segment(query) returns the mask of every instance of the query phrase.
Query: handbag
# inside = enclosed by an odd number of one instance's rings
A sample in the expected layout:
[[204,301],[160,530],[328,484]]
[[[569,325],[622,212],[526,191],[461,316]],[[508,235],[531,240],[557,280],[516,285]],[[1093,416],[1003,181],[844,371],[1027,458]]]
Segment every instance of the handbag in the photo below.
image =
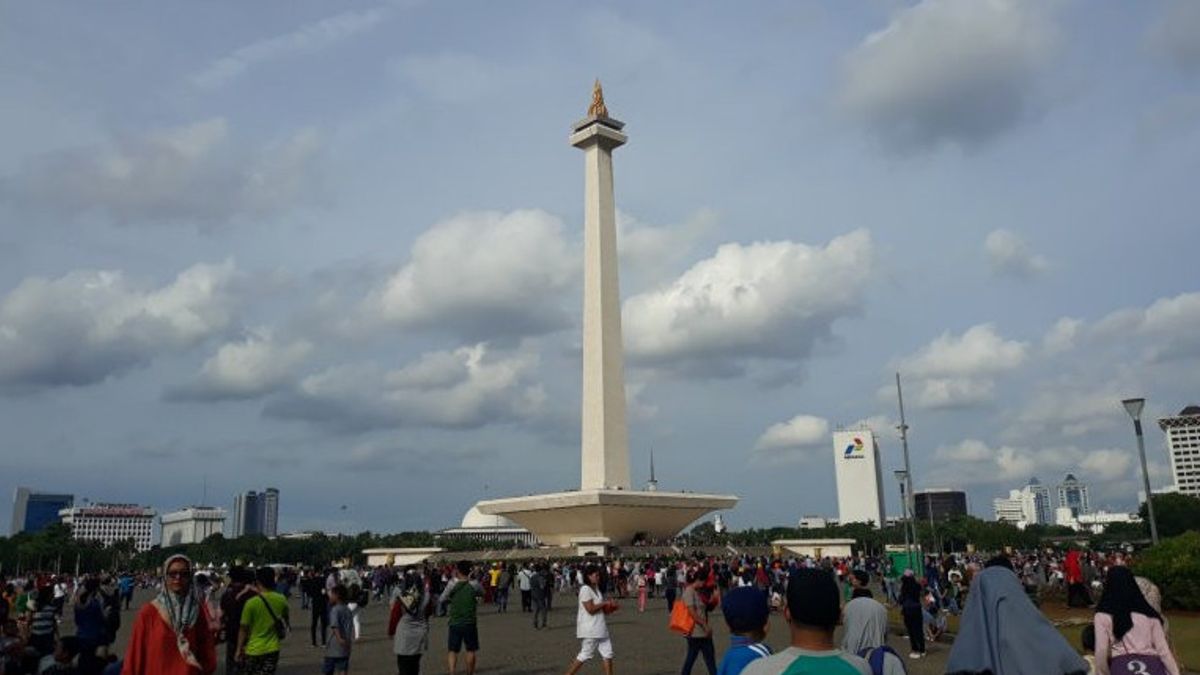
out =
[[1109,670],[1112,675],[1167,675],[1168,671],[1165,665],[1157,655],[1135,654],[1125,654],[1118,656],[1111,657]]
[[690,636],[695,626],[695,620],[690,610],[682,600],[678,600],[674,602],[670,616],[668,627],[671,631],[679,633],[684,636]]
[[258,598],[262,601],[273,621],[274,630],[277,637],[281,640],[285,639],[288,635],[290,631],[290,625],[276,614],[267,599],[263,594],[258,594]]

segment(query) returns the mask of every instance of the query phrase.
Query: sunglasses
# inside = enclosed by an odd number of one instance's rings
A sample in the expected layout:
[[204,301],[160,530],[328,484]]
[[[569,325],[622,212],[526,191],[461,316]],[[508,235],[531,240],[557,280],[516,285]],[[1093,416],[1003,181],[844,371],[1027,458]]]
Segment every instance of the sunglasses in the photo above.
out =
[[173,571],[168,571],[166,574],[167,577],[175,579],[184,579],[190,577],[190,571],[186,570],[175,570]]

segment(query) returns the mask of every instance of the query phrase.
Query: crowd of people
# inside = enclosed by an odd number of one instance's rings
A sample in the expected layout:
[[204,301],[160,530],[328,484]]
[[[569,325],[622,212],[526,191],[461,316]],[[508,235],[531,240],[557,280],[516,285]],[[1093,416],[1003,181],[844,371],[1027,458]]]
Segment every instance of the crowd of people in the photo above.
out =
[[[359,613],[369,601],[388,603],[388,633],[398,675],[418,675],[430,646],[430,623],[446,619],[446,672],[474,674],[481,646],[479,612],[510,613],[509,594],[519,594],[520,611],[535,631],[545,629],[555,596],[574,596],[577,651],[564,670],[572,675],[598,655],[604,674],[613,674],[616,651],[605,619],[629,598],[638,612],[665,610],[670,629],[681,635],[681,674],[688,675],[700,660],[710,675],[797,673],[904,674],[906,658],[889,646],[889,606],[898,610],[909,642],[908,660],[924,658],[928,642],[943,639],[949,615],[960,616],[945,672],[955,675],[991,673],[1178,675],[1182,669],[1171,645],[1158,587],[1131,572],[1123,556],[1074,551],[1006,556],[928,556],[923,561],[885,556],[827,559],[738,556],[648,557],[638,560],[532,561],[520,564],[472,562],[363,570],[232,567],[220,574],[201,572],[183,555],[170,556],[158,575],[29,576],[5,582],[0,611],[0,675],[208,675],[223,661],[226,674],[274,674],[291,625],[290,596],[298,589],[303,610],[310,611],[309,643],[319,649],[322,673],[348,673],[356,641],[363,637]],[[1094,619],[1081,636],[1083,657],[1046,618],[1037,605],[1055,597],[1072,607],[1095,607]],[[123,616],[139,586],[154,593],[131,620],[128,646],[120,654],[111,649]],[[772,614],[782,615],[788,630],[788,647],[775,654],[764,641]],[[723,619],[732,635],[719,660],[712,627]],[[73,620],[74,635],[59,634],[67,611]],[[841,641],[835,643],[834,630],[843,625]]]

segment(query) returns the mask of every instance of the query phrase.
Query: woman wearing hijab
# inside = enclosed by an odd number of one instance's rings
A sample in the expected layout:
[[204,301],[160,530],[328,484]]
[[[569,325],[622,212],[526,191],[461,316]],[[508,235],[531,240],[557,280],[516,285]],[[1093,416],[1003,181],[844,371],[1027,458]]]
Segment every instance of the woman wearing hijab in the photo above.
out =
[[912,570],[906,570],[901,580],[899,599],[903,621],[909,638],[911,650],[909,656],[912,660],[924,657],[926,652],[924,630],[924,613],[922,605],[922,592]]
[[[867,594],[853,598],[843,609],[843,623],[844,631],[841,647],[844,652],[860,656],[868,661],[872,666],[873,672],[880,672],[884,675],[905,675],[906,671],[903,661],[893,650],[886,648],[889,622],[887,609]],[[879,671],[874,668],[877,661],[880,665]]]
[[1000,566],[991,566],[975,575],[945,671],[947,675],[1086,675],[1089,670],[1088,665],[1029,599],[1020,581],[1010,569]]
[[168,558],[164,565],[161,591],[154,601],[142,607],[135,620],[121,675],[211,675],[217,669],[217,655],[208,610],[193,585],[191,561],[185,556],[177,554]]
[[1179,668],[1167,642],[1161,614],[1151,606],[1139,587],[1132,572],[1125,566],[1114,566],[1108,573],[1103,593],[1097,606],[1094,621],[1096,648],[1096,670],[1099,675],[1107,675],[1111,672],[1135,672],[1150,675],[1179,675]]

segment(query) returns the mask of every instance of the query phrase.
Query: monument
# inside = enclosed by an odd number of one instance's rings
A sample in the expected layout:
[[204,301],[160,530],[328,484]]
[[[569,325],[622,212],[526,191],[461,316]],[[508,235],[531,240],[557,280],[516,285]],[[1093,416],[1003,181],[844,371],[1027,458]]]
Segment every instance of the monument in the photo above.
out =
[[735,496],[631,489],[625,393],[612,160],[612,151],[628,142],[623,123],[610,117],[597,79],[587,117],[575,124],[569,142],[584,152],[585,170],[584,211],[584,299],[583,303],[581,477],[580,490],[482,501],[475,505],[481,513],[506,517],[532,531],[543,544],[597,548],[631,543],[635,538],[664,539],[678,534],[686,525],[715,510],[732,508],[739,499]]

